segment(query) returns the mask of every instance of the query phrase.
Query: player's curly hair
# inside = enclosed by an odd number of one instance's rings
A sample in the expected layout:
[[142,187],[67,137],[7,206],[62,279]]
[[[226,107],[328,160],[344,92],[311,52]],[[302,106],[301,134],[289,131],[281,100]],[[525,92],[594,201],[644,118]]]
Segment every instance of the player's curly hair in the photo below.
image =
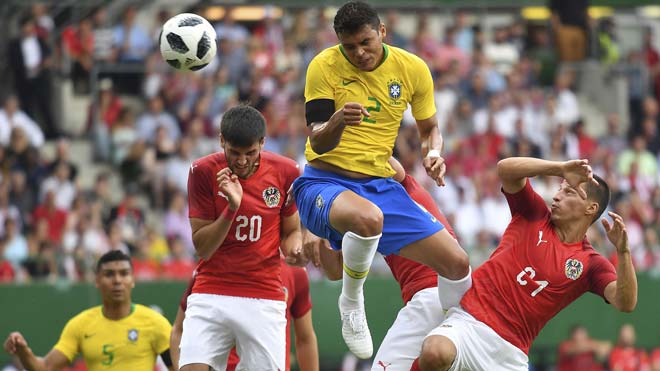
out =
[[97,263],[96,269],[96,273],[100,273],[103,264],[115,261],[127,261],[131,267],[131,271],[133,267],[130,256],[119,250],[111,250],[100,257]]
[[381,22],[375,9],[366,3],[358,1],[351,1],[340,7],[335,16],[333,25],[336,34],[353,34],[361,30],[366,25],[377,30]]
[[252,107],[243,104],[230,109],[223,114],[220,126],[220,132],[225,141],[234,146],[241,147],[247,147],[252,145],[257,142],[261,141],[265,136],[266,130],[266,124],[265,119],[259,111]]
[[600,177],[594,174],[593,177],[598,182],[598,186],[590,182],[587,182],[586,191],[588,198],[592,200],[597,202],[599,207],[598,211],[592,220],[592,223],[598,220],[608,206],[610,199],[610,190],[608,184]]

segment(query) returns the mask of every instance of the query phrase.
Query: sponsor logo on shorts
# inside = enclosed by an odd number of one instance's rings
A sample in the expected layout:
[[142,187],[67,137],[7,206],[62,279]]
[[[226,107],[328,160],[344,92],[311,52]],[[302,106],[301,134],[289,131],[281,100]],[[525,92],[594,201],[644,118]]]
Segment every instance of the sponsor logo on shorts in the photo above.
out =
[[450,324],[441,324],[440,327],[448,328],[452,328],[453,326]]
[[271,208],[275,207],[279,204],[281,197],[280,191],[276,188],[271,186],[265,189],[262,194],[264,200],[266,205]]
[[318,195],[315,200],[315,204],[317,208],[321,209],[324,205],[324,201],[321,195]]
[[378,361],[378,365],[384,369],[382,370],[387,370],[387,366],[388,367],[393,364],[390,362]]
[[583,272],[583,264],[579,260],[573,259],[567,259],[565,263],[565,271],[566,277],[572,280],[576,280],[580,277],[582,272]]
[[138,335],[139,333],[137,329],[131,329],[129,330],[128,331],[128,340],[132,342],[136,342],[138,339]]

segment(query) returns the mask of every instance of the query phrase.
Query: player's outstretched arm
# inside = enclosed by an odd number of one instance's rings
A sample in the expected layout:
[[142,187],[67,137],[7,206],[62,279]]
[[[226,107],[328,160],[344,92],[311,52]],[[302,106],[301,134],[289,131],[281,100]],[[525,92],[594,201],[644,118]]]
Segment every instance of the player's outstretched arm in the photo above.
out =
[[285,257],[287,257],[289,261],[296,261],[296,264],[291,265],[300,265],[304,266],[307,262],[302,251],[302,237],[300,217],[298,212],[296,212],[290,216],[282,217],[280,237],[281,239],[280,244],[280,248]]
[[604,294],[606,299],[616,308],[620,311],[625,312],[632,312],[636,306],[637,302],[637,280],[631,256],[626,228],[621,216],[612,212],[607,212],[613,220],[613,224],[610,224],[605,218],[601,219],[603,225],[607,233],[608,238],[612,244],[616,247],[618,260],[617,269],[617,279],[606,286]]
[[31,371],[57,371],[61,370],[69,364],[69,361],[64,354],[55,349],[51,350],[44,358],[34,355],[26,340],[20,332],[12,332],[5,341],[4,345],[4,349],[10,354],[17,356],[26,370]]
[[554,176],[563,177],[571,186],[575,187],[582,197],[586,198],[585,192],[578,185],[585,182],[590,181],[596,182],[593,176],[592,170],[587,160],[551,161],[527,157],[511,157],[499,161],[497,167],[497,173],[502,183],[502,187],[504,191],[511,194],[516,193],[523,189],[526,183],[526,178],[538,176]]
[[[342,108],[338,110],[325,122],[311,122],[310,144],[315,153],[322,154],[330,151],[336,147],[339,143],[345,127],[348,126],[356,126],[360,125],[364,116],[369,117],[370,115],[362,105],[358,103],[348,102]],[[313,101],[307,103],[308,106],[314,103]]]
[[438,186],[444,186],[444,177],[446,170],[445,160],[441,155],[443,147],[443,139],[438,128],[438,121],[435,114],[426,119],[416,121],[420,137],[421,152],[424,157],[423,164],[428,175],[435,181]]

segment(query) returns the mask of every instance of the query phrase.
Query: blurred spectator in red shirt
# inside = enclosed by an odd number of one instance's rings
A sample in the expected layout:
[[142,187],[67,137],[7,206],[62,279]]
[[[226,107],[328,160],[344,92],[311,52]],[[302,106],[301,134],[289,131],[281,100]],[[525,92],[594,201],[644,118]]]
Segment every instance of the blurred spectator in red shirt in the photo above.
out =
[[53,243],[60,244],[67,218],[67,211],[56,207],[54,191],[50,190],[45,193],[44,200],[34,211],[33,216],[33,223],[36,224],[43,220],[47,221],[49,238]]
[[604,369],[601,363],[606,359],[611,347],[611,343],[606,341],[600,341],[590,338],[587,329],[581,325],[576,325],[571,329],[570,338],[560,343],[559,348],[557,371],[600,371]]
[[171,255],[162,265],[162,278],[176,280],[189,280],[195,267],[195,262],[189,256],[181,238],[177,237],[170,239],[169,244]]
[[630,324],[624,324],[620,329],[617,345],[614,348],[610,354],[609,362],[611,371],[649,371],[650,367],[647,353],[643,349],[635,348],[636,336],[634,327]]

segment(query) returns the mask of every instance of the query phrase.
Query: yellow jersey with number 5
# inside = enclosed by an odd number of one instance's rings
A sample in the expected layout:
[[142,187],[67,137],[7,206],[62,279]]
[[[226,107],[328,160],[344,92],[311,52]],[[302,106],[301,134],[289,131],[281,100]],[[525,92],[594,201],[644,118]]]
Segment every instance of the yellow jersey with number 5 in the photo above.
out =
[[161,314],[147,307],[133,304],[131,314],[119,320],[110,320],[103,315],[101,306],[94,307],[84,311],[73,318],[66,324],[58,342],[54,348],[64,354],[70,362],[74,360],[77,354],[81,354],[89,371],[115,370],[148,371],[153,371],[157,356],[169,348],[171,325]]
[[402,49],[383,44],[384,52],[383,61],[372,71],[363,71],[351,64],[340,45],[325,49],[312,60],[307,70],[305,90],[305,102],[321,99],[330,99],[334,101],[336,111],[343,107],[345,103],[354,102],[362,104],[369,113],[370,117],[364,117],[360,126],[346,126],[337,148],[323,154],[318,154],[313,151],[308,138],[305,154],[307,161],[318,159],[344,169],[364,174],[380,177],[392,177],[396,172],[388,165],[388,160],[392,153],[404,111],[411,105],[413,116],[418,120],[429,119],[435,112],[433,81],[428,66],[421,58]]

